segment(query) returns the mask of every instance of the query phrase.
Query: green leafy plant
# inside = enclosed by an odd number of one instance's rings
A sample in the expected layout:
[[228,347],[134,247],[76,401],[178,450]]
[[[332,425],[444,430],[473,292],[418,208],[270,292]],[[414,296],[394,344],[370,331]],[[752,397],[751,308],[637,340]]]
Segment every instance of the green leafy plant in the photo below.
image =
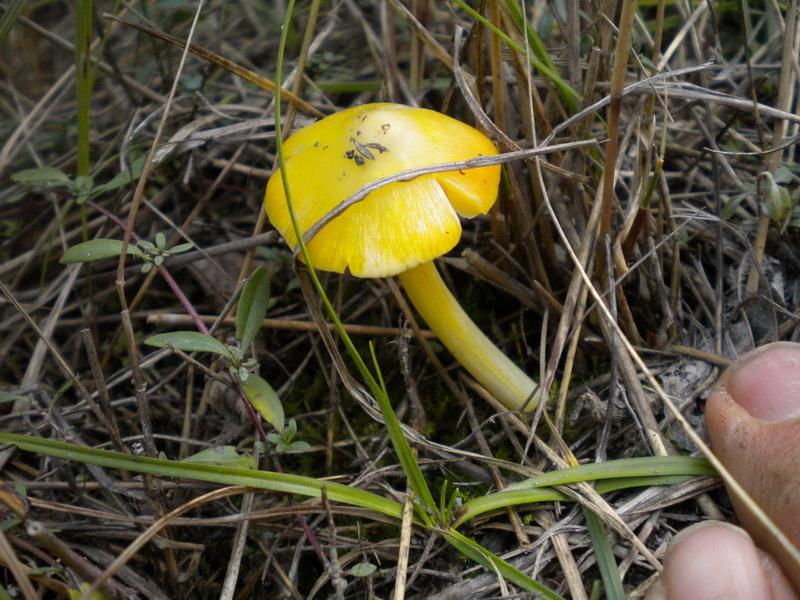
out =
[[[128,245],[126,253],[135,256],[145,262],[141,269],[142,273],[147,273],[155,267],[161,267],[167,257],[188,251],[193,247],[193,243],[184,243],[170,248],[166,247],[166,235],[160,232],[155,235],[155,243],[143,240]],[[122,252],[123,244],[122,240],[99,238],[77,244],[68,248],[60,260],[61,264],[68,264],[90,262],[106,258],[118,257]]]
[[[252,371],[259,365],[255,359],[247,357],[249,349],[259,330],[269,305],[270,289],[269,275],[264,267],[258,267],[243,287],[237,312],[234,343],[224,344],[205,331],[179,331],[153,335],[145,340],[146,344],[160,348],[172,348],[186,353],[197,352],[212,353],[225,360],[235,384],[239,386],[255,410],[281,433],[284,428],[284,410],[281,402],[271,385]],[[142,240],[127,246],[127,253],[145,261],[141,272],[146,273],[156,267],[162,267],[167,257],[190,250],[194,245],[186,242],[168,249],[166,236],[160,231],[153,242]],[[61,258],[61,264],[83,263],[118,256],[123,252],[123,241],[113,239],[101,238],[77,244],[69,248]],[[46,176],[57,180],[62,180],[60,175],[52,173]]]
[[306,442],[293,439],[297,432],[297,425],[295,419],[290,419],[281,433],[271,433],[267,435],[268,441],[273,444],[275,453],[278,454],[288,451],[303,451],[309,449],[310,445]]
[[253,273],[243,287],[236,316],[236,338],[233,344],[223,344],[210,334],[193,331],[178,331],[154,335],[147,338],[145,344],[160,348],[171,348],[185,352],[202,352],[215,354],[228,362],[228,370],[234,381],[239,385],[250,402],[263,418],[280,432],[284,431],[284,412],[282,403],[271,385],[264,379],[251,371],[258,365],[257,360],[247,357],[248,351],[266,314],[269,302],[270,284],[268,273],[264,267],[259,267]]
[[[534,580],[506,561],[490,552],[458,530],[466,521],[488,510],[502,509],[508,506],[553,501],[570,502],[574,499],[553,487],[588,481],[600,481],[597,488],[601,493],[633,487],[672,484],[697,475],[712,475],[714,471],[705,460],[691,457],[642,458],[583,465],[544,474],[517,484],[514,489],[489,494],[464,505],[454,524],[434,523],[417,510],[416,526],[441,532],[445,539],[465,555],[523,589],[550,600],[563,600],[560,595]],[[367,509],[399,521],[402,517],[403,504],[368,491],[310,477],[256,470],[244,459],[233,451],[210,449],[182,462],[143,457],[103,450],[20,434],[0,433],[0,443],[16,445],[23,450],[84,463],[165,477],[200,480],[225,485],[243,485],[267,491],[290,493],[320,499],[324,488],[329,500]]]
[[149,272],[154,267],[161,267],[166,257],[177,254],[190,250],[194,245],[189,242],[180,244],[171,248],[166,248],[166,237],[161,231],[155,235],[155,243],[144,240],[140,240],[138,243],[139,248],[143,251],[146,263],[142,268],[143,273]]
[[141,157],[133,161],[129,168],[122,170],[106,183],[95,184],[94,177],[87,175],[81,175],[71,176],[60,169],[52,167],[44,167],[21,170],[11,176],[13,181],[34,191],[63,190],[73,197],[80,204],[109,193],[125,186],[129,185],[140,177],[144,166],[145,158]]
[[370,575],[376,571],[378,567],[368,562],[362,562],[356,564],[348,570],[349,574],[354,577],[365,577]]
[[218,447],[207,448],[188,457],[182,460],[183,463],[209,465],[241,469],[256,469],[257,465],[255,460],[252,456],[238,453],[233,446],[216,446]]

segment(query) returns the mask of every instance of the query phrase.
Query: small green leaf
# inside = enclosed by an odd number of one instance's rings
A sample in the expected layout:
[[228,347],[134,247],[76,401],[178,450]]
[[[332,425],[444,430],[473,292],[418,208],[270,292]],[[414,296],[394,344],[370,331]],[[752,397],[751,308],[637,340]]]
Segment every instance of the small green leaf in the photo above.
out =
[[222,467],[246,469],[255,469],[257,468],[255,459],[251,456],[237,453],[233,446],[217,446],[219,447],[208,448],[184,459],[179,462],[194,464],[201,464]]
[[246,381],[241,382],[242,388],[253,406],[267,422],[271,424],[279,431],[283,431],[284,425],[284,410],[281,402],[276,393],[268,382],[259,376],[254,374],[250,374]]
[[377,570],[376,566],[370,563],[366,562],[362,562],[355,565],[349,570],[350,575],[357,577],[365,577],[372,574]]
[[161,250],[165,249],[166,245],[166,237],[163,232],[159,232],[156,234],[155,241],[156,247]]
[[[121,254],[123,243],[121,240],[111,239],[97,239],[84,242],[68,248],[60,260],[60,263],[67,264],[89,262],[106,258],[117,257]],[[138,247],[132,244],[128,244],[127,253],[136,256],[144,259],[144,255]]]
[[26,0],[11,0],[5,3],[4,12],[2,16],[0,16],[0,45],[4,44],[10,31],[16,23],[18,17],[26,3]]
[[185,352],[208,352],[217,354],[226,357],[231,357],[227,347],[212,336],[197,332],[189,331],[180,331],[154,335],[144,340],[144,343],[151,346],[162,348],[168,348],[172,347]]
[[12,517],[0,521],[0,532],[4,532],[14,528],[18,525],[20,521],[16,517]]
[[71,187],[74,195],[78,198],[78,202],[81,203],[87,199],[91,193],[93,188],[93,177],[86,175],[78,175],[75,179]]
[[729,221],[736,212],[743,201],[748,197],[749,193],[742,193],[731,197],[730,199],[726,201],[721,210],[720,216],[723,221]]
[[25,169],[10,176],[12,180],[22,185],[39,189],[59,187],[70,187],[72,182],[69,176],[59,169],[51,167],[41,167],[43,168]]
[[776,181],[769,173],[765,173],[764,184],[762,191],[762,196],[766,213],[770,218],[776,221],[782,221],[788,218],[792,214],[793,208],[793,202],[786,187],[779,184]]
[[776,183],[781,184],[787,184],[792,183],[794,179],[794,175],[791,170],[787,167],[782,165],[777,168],[773,173],[773,177]]
[[96,186],[92,192],[92,196],[97,196],[102,194],[119,188],[129,184],[140,177],[142,172],[146,157],[142,156],[131,163],[130,167],[121,171],[116,175],[107,183]]
[[169,252],[172,255],[182,253],[191,250],[195,245],[191,242],[181,244],[177,245],[170,249]]
[[266,314],[270,292],[270,282],[268,273],[265,267],[261,266],[254,271],[244,287],[238,305],[236,319],[236,334],[244,351],[249,347],[256,335]]
[[26,397],[21,395],[10,392],[0,391],[0,403],[21,400],[26,400]]
[[[239,367],[243,363],[242,356],[242,349],[234,345],[227,346],[229,354],[233,363],[232,367]],[[235,368],[230,371],[233,375],[237,374]],[[246,379],[245,376],[242,380]]]

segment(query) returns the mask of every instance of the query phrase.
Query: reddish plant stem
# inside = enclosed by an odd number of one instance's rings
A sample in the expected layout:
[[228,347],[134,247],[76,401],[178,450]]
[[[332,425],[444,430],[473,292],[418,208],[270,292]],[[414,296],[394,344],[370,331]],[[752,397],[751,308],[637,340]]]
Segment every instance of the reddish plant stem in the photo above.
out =
[[[159,272],[191,318],[198,330],[209,336],[210,332],[188,298],[166,268],[162,266],[158,266]],[[259,417],[243,390],[233,381],[235,388],[246,408],[248,415],[255,427],[259,438],[263,443],[267,442],[266,434]],[[91,201],[87,201],[87,204],[105,216],[122,229],[126,228],[127,224],[103,207]],[[142,239],[135,232],[131,232],[131,238],[137,242]]]
[[[298,513],[295,514],[297,520],[304,532],[315,553],[316,553],[323,567],[327,568],[329,563],[316,537],[311,530],[303,515]],[[272,458],[273,468],[275,472],[283,474],[284,472],[278,456],[273,454]],[[294,504],[292,498],[288,497],[290,504]]]
[[[158,266],[158,270],[191,318],[193,322],[200,332],[209,336],[210,332],[191,303],[171,275],[164,266]],[[127,225],[115,215],[111,213],[101,206],[91,201],[87,201],[87,204],[114,222],[119,227],[124,230]],[[131,238],[138,243],[141,239],[135,232],[131,232]]]
[[[160,273],[192,319],[198,330],[209,336],[211,334],[189,300],[180,288],[174,279],[164,266],[158,267]],[[269,443],[260,418],[241,387],[232,379],[232,383],[244,405],[249,417],[253,423],[260,441],[265,444]],[[296,514],[296,518],[313,549],[322,564],[326,566],[328,562],[318,541],[302,514]],[[102,207],[91,201],[87,201],[87,204],[108,218],[124,231],[126,225],[122,220]],[[285,473],[278,457],[274,456],[272,461],[274,470],[279,473]],[[137,242],[141,239],[135,232],[131,232],[131,238]]]

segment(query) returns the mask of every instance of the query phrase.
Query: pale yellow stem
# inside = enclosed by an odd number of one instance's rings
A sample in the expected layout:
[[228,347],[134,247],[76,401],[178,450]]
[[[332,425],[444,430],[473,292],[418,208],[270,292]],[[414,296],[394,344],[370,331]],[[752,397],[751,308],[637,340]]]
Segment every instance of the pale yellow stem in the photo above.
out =
[[433,262],[427,262],[398,275],[411,302],[428,325],[463,367],[498,400],[509,409],[529,411],[536,407],[540,395],[537,384],[529,377],[491,342],[467,315],[442,280]]

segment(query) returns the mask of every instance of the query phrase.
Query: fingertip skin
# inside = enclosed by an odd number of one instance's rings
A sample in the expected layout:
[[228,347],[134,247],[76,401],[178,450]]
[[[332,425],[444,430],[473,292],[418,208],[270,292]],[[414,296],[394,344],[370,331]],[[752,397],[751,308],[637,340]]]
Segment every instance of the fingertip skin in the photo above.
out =
[[[706,416],[712,449],[733,476],[792,542],[800,543],[800,345],[786,342],[769,345],[745,354],[724,372],[708,398]],[[763,527],[733,493],[731,498],[744,529],[720,522],[707,521],[684,530],[675,537],[666,555],[662,574],[646,595],[646,600],[800,600],[800,564]]]
[[767,422],[782,422],[800,419],[800,345],[786,342],[767,345],[744,355],[726,371],[725,382],[731,397],[754,418]]
[[706,521],[681,532],[675,539],[666,556],[663,573],[659,581],[648,594],[647,600],[728,600],[747,599],[778,600],[799,600],[780,570],[763,551],[759,550],[744,530],[726,523]]
[[769,589],[761,565],[760,558],[752,541],[744,531],[727,524],[704,522],[685,531],[673,543],[666,557],[664,577],[668,600],[690,599],[699,600],[714,600],[744,598],[768,598]]
[[[800,387],[800,344],[782,342],[768,345],[744,355],[724,372],[709,397],[706,408],[706,417],[712,449],[733,476],[796,546],[800,539],[800,418],[795,405],[800,401],[797,391]],[[732,502],[743,525],[750,533],[758,546],[772,554],[796,588],[800,590],[800,566],[773,538],[737,497],[731,494]]]

